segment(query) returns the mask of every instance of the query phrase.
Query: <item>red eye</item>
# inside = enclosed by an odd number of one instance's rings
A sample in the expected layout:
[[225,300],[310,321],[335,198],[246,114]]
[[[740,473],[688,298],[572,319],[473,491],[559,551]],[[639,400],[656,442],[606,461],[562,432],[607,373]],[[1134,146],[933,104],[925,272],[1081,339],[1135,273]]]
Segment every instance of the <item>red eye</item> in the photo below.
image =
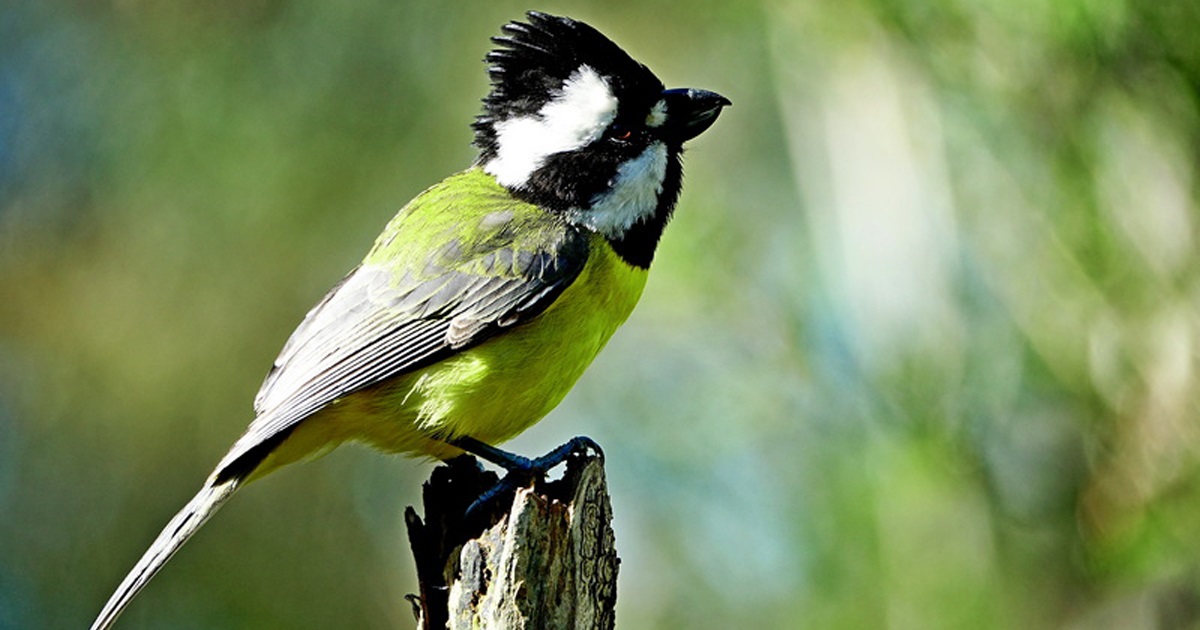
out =
[[631,139],[633,135],[633,129],[620,124],[615,124],[608,129],[607,134],[610,138],[623,141]]

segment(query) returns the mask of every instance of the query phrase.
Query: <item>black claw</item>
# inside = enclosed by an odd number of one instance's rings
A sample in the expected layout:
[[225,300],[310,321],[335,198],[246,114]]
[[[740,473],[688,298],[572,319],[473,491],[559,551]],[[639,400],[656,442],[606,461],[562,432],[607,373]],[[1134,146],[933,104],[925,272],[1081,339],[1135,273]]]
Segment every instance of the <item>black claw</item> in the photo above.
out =
[[573,455],[585,455],[592,450],[602,461],[604,457],[603,451],[595,441],[585,436],[578,436],[548,453],[532,461],[533,468],[543,474],[551,468],[565,461]]
[[526,486],[532,481],[542,477],[551,469],[572,457],[585,456],[592,452],[603,461],[604,453],[600,446],[592,439],[584,436],[578,436],[540,457],[531,459],[492,446],[468,437],[457,438],[449,443],[505,469],[507,473],[497,484],[480,495],[466,510],[467,517],[480,513],[487,506],[498,499],[514,492],[518,488]]
[[496,484],[484,492],[474,501],[469,505],[464,513],[465,519],[471,519],[487,512],[487,508],[501,499],[510,496],[519,488],[528,484],[529,478],[522,475],[519,484],[513,472],[510,472]]

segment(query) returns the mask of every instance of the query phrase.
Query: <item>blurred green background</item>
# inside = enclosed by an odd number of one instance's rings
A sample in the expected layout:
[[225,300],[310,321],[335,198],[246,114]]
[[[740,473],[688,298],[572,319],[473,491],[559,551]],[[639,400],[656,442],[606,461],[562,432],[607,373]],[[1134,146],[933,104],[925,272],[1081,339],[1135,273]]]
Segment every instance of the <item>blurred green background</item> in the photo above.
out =
[[[618,621],[622,628],[1200,628],[1200,486],[1197,372],[1200,331],[1195,177],[1200,156],[1200,4],[1190,0],[812,0],[544,2],[539,8],[591,21],[673,85],[717,89],[736,103],[688,152],[685,192],[639,309],[560,409],[509,446],[534,454],[579,433],[605,445],[622,558]],[[487,87],[481,60],[499,26],[531,7],[513,2],[212,0],[16,1],[0,7],[0,628],[83,628],[163,523],[183,504],[251,418],[251,400],[273,357],[306,310],[358,260],[399,205],[472,159],[469,124]],[[400,512],[416,499],[431,465],[346,447],[316,463],[290,468],[241,493],[162,573],[121,621],[124,628],[411,628],[407,594],[416,590]]]

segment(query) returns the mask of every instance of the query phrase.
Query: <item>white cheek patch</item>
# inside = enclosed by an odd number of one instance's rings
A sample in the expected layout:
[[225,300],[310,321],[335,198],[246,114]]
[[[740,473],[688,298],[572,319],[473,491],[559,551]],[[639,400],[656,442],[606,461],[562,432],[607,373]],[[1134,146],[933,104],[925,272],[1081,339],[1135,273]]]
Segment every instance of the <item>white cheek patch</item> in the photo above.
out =
[[667,105],[665,100],[659,100],[651,110],[646,119],[645,123],[647,127],[654,128],[660,127],[667,121]]
[[656,212],[666,173],[668,160],[666,146],[660,142],[654,142],[635,158],[624,163],[619,167],[609,190],[593,198],[590,209],[574,209],[569,212],[569,219],[609,238],[620,238],[635,223],[652,215]]
[[544,164],[546,159],[553,154],[576,150],[598,139],[616,116],[618,102],[607,82],[591,67],[584,65],[574,72],[563,85],[559,94],[544,106],[537,114],[501,121],[495,124],[497,143],[497,156],[484,165],[484,170],[494,176],[503,185],[516,188],[526,183],[530,175]]

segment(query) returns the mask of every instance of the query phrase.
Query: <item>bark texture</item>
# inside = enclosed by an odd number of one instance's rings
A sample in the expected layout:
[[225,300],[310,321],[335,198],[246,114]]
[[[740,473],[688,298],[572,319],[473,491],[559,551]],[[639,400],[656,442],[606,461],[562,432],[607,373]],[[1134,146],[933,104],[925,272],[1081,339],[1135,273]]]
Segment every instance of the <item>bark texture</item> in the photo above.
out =
[[421,628],[458,630],[470,628],[503,629],[568,628],[607,630],[613,628],[618,563],[611,526],[612,515],[601,458],[594,454],[571,455],[563,479],[521,488],[473,509],[469,518],[463,516],[469,506],[498,481],[493,473],[483,471],[471,457],[460,458],[436,469],[424,489],[425,520],[420,519],[410,506],[405,515],[421,588],[420,596],[412,597]]

